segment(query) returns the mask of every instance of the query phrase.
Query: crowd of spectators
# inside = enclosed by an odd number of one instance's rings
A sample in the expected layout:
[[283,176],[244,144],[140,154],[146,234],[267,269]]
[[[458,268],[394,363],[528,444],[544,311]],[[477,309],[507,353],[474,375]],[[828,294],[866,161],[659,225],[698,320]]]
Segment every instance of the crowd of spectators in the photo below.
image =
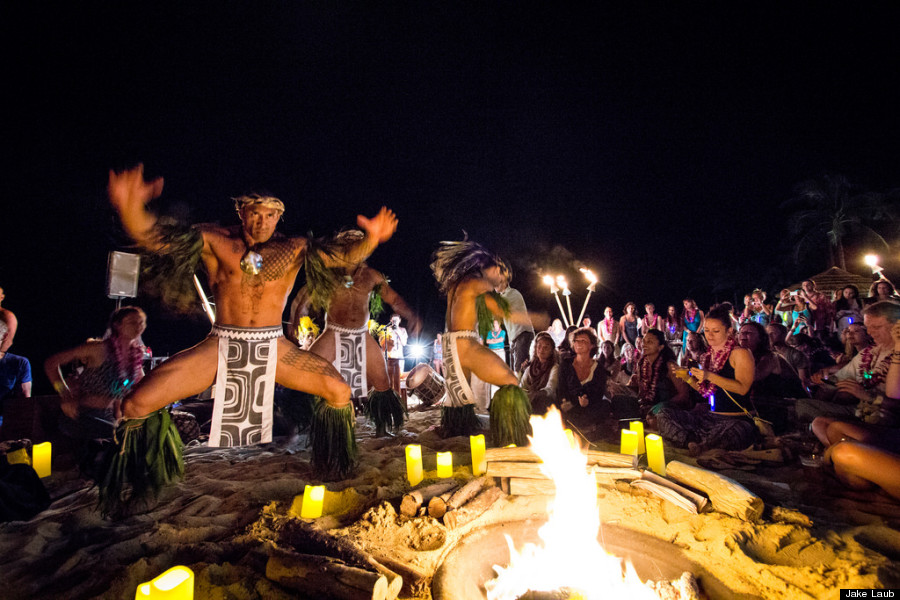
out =
[[900,301],[892,285],[886,279],[875,282],[864,299],[856,286],[848,285],[829,294],[820,291],[811,279],[796,289],[783,289],[773,302],[761,288],[748,292],[739,311],[727,302],[702,310],[692,298],[684,299],[681,310],[670,304],[664,314],[656,314],[654,303],[646,303],[644,314],[637,314],[637,303],[628,301],[618,319],[610,306],[596,327],[569,328],[564,337],[552,329],[539,334],[530,360],[524,363],[520,381],[532,400],[534,413],[542,413],[555,404],[569,425],[588,437],[614,436],[628,420],[642,419],[646,430],[659,432],[667,442],[697,455],[711,449],[742,450],[775,435],[816,435],[826,449],[841,441],[868,447],[826,451],[829,460],[843,460],[843,480],[858,486],[875,483],[891,493],[900,493],[900,481],[876,481],[847,462],[860,456],[878,456],[886,465],[900,448],[900,392],[885,388],[890,368],[900,371]]

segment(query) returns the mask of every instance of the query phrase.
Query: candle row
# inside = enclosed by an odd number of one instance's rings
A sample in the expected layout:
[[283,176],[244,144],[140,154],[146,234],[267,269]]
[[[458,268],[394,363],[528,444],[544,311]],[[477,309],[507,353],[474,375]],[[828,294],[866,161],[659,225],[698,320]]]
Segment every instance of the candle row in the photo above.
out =
[[51,476],[51,462],[52,450],[50,441],[32,445],[32,457],[29,457],[26,449],[22,448],[8,454],[7,459],[10,465],[18,463],[30,465],[36,472],[40,478]]
[[664,476],[666,469],[663,441],[659,435],[653,434],[643,435],[643,423],[639,421],[632,421],[629,429],[621,429],[621,445],[620,450],[621,454],[636,455],[647,454],[648,467],[657,474]]
[[[414,486],[419,484],[424,478],[423,462],[421,445],[411,444],[405,447],[407,477],[410,485]],[[482,434],[470,436],[470,445],[473,475],[478,476],[486,472],[485,453],[485,438]],[[451,478],[453,474],[453,465],[452,452],[436,452],[437,478]]]

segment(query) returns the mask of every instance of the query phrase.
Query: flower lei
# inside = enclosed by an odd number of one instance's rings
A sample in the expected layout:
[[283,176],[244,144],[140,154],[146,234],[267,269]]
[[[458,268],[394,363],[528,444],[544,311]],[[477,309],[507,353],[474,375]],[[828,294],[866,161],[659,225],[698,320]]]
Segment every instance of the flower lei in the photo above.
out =
[[138,343],[129,344],[124,350],[114,337],[107,338],[108,349],[112,355],[116,371],[116,380],[111,391],[113,396],[121,395],[135,383],[140,374],[142,368],[144,355],[144,346]]
[[[654,325],[651,325],[650,321],[647,320],[647,316],[645,315],[642,320],[645,326],[644,330],[647,330],[651,328],[654,328]],[[655,313],[654,318],[654,323],[658,324],[659,319],[659,315]]]
[[877,363],[880,352],[876,353],[877,346],[868,346],[861,351],[861,358],[858,370],[858,379],[864,389],[871,390],[883,383],[892,360],[882,360],[879,366]]
[[658,366],[662,359],[662,352],[651,362],[646,355],[640,359],[639,366],[639,399],[641,404],[652,404],[655,398],[661,370]]
[[[701,357],[700,363],[704,371],[715,373],[719,373],[724,366],[736,344],[734,337],[729,337],[722,350],[717,351],[710,347]],[[706,398],[714,396],[717,387],[706,379],[699,384],[698,389],[701,395]]]
[[607,335],[612,335],[613,325],[615,322],[613,318],[604,318],[604,320],[603,321],[606,329]]
[[699,309],[686,309],[684,314],[685,324],[693,323],[694,319],[697,314]]

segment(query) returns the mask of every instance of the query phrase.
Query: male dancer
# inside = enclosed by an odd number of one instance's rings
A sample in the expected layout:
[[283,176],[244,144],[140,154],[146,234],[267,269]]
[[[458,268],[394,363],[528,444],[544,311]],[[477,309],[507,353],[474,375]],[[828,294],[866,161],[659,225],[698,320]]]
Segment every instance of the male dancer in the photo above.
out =
[[531,406],[527,396],[517,385],[517,378],[501,358],[480,343],[490,329],[492,318],[503,318],[509,311],[508,305],[494,289],[500,286],[502,260],[475,242],[463,241],[459,242],[443,242],[433,256],[431,267],[441,292],[447,296],[447,331],[442,337],[449,406],[443,407],[441,429],[448,435],[468,435],[480,429],[474,409],[474,400],[468,377],[473,373],[482,380],[501,387],[493,397],[490,408],[490,422],[493,441],[496,446],[505,446],[511,443],[525,446],[530,428],[529,421]]
[[[309,350],[331,363],[350,386],[353,399],[360,402],[367,397],[366,412],[375,424],[377,436],[385,435],[387,428],[400,427],[404,410],[399,397],[391,387],[383,355],[377,342],[368,331],[370,312],[380,312],[382,302],[386,302],[409,322],[415,336],[421,331],[421,321],[415,313],[390,285],[384,275],[362,262],[351,269],[338,269],[343,285],[336,286],[328,301],[325,328]],[[339,235],[335,241],[342,246],[355,244],[365,236],[360,230],[350,230]],[[308,303],[295,307],[292,323],[297,322],[305,311]]]
[[[110,171],[108,191],[111,203],[117,211],[126,232],[144,249],[189,263],[203,262],[216,303],[216,320],[210,337],[165,362],[151,372],[122,403],[125,418],[143,417],[175,401],[197,394],[216,382],[217,395],[210,445],[240,445],[271,441],[272,411],[271,390],[274,383],[324,397],[320,419],[333,424],[340,419],[327,411],[344,411],[352,422],[349,388],[332,365],[320,357],[301,350],[282,337],[282,312],[299,270],[307,262],[307,279],[320,275],[324,269],[311,269],[315,262],[342,267],[358,264],[394,234],[398,219],[385,207],[371,220],[358,215],[357,223],[367,233],[356,243],[333,255],[310,250],[310,241],[302,237],[287,237],[274,231],[285,207],[279,199],[265,196],[243,196],[235,200],[241,226],[200,225],[181,237],[173,235],[145,208],[148,202],[162,193],[163,178],[144,181],[142,165],[120,173]],[[265,388],[268,398],[250,397],[259,388]],[[349,470],[353,462],[344,458],[340,470]],[[335,457],[327,457],[327,468],[335,467]],[[355,442],[345,445],[348,450],[355,451]]]

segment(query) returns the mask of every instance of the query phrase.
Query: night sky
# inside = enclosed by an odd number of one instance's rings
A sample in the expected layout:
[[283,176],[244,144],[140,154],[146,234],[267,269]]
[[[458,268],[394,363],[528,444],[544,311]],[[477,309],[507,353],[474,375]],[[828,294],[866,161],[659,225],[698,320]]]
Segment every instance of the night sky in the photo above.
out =
[[[2,9],[5,80],[5,166],[0,284],[21,325],[12,351],[30,357],[37,372],[46,355],[101,333],[115,302],[105,297],[107,252],[126,245],[105,197],[107,171],[143,161],[148,172],[167,178],[157,210],[191,221],[237,222],[229,198],[250,191],[268,191],[286,202],[285,233],[326,235],[387,204],[401,217],[397,235],[370,259],[427,321],[429,339],[442,325],[444,308],[428,269],[428,257],[439,240],[471,237],[511,260],[530,309],[558,312],[538,277],[540,268],[569,274],[576,313],[586,293],[576,267],[594,268],[603,283],[587,310],[596,320],[607,303],[619,314],[626,300],[663,306],[693,295],[703,307],[761,285],[772,291],[828,267],[826,247],[794,264],[781,203],[794,195],[796,183],[835,172],[872,191],[900,188],[900,55],[897,12],[889,3],[593,3],[589,10],[566,3],[440,2],[436,3],[242,2],[182,4],[171,11],[152,3],[75,4],[60,10],[17,3]],[[151,312],[145,340],[159,356],[198,342],[209,328],[201,319],[177,318],[138,298]],[[723,269],[738,273],[739,285],[731,294],[712,289]],[[891,277],[900,271],[897,230],[883,232],[894,247],[885,264]],[[861,248],[851,245],[848,263],[858,271]],[[35,376],[37,393],[49,388],[42,374]]]

